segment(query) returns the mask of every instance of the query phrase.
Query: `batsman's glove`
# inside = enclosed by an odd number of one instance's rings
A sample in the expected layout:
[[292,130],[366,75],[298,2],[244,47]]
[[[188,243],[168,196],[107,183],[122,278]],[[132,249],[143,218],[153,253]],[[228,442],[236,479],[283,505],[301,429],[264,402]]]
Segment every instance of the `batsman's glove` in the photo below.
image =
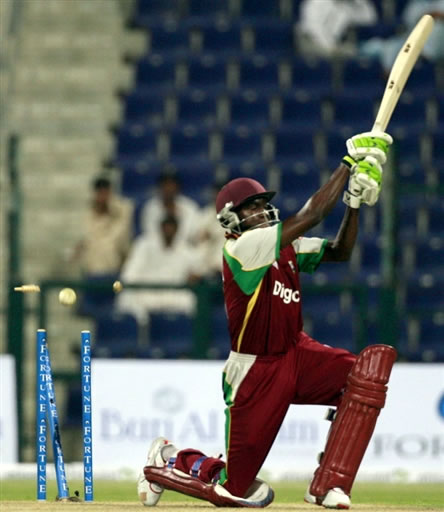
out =
[[344,191],[343,201],[346,205],[352,208],[359,208],[362,203],[372,206],[377,203],[381,187],[383,171],[382,167],[378,160],[372,156],[368,156],[364,159],[359,161],[355,161],[348,156],[343,159],[344,164],[350,167],[350,176],[348,184],[348,190]]
[[369,156],[375,158],[382,166],[386,161],[389,147],[393,142],[393,138],[388,134],[383,132],[375,131],[373,132],[367,132],[356,135],[350,138],[346,142],[347,150],[349,155],[353,160],[358,161],[363,159]]

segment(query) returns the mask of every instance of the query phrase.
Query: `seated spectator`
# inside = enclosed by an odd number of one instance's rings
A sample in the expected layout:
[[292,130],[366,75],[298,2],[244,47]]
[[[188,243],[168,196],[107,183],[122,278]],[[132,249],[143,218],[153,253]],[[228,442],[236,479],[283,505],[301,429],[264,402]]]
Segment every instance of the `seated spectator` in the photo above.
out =
[[71,259],[72,262],[79,262],[82,274],[92,277],[104,275],[118,274],[126,258],[132,241],[133,205],[130,201],[117,196],[113,192],[110,180],[99,176],[92,184],[93,194],[92,200],[83,223],[84,235],[74,249]]
[[376,9],[372,1],[368,0],[303,0],[300,6],[300,20],[297,27],[299,47],[301,54],[322,56],[345,55],[355,53],[355,48],[348,45],[344,42],[345,36],[350,27],[360,25],[370,25],[376,23],[378,18]]
[[421,54],[427,59],[434,62],[444,58],[444,0],[410,0],[406,5],[402,14],[402,19],[405,29],[401,34],[386,39],[376,38],[372,38],[362,43],[359,49],[359,56],[374,58],[379,59],[386,73],[389,73],[393,63],[398,53],[405,41],[408,35],[421,17],[425,14],[429,14],[433,16],[435,20],[435,24],[432,32],[428,39]]
[[173,173],[164,173],[159,176],[157,194],[148,200],[144,206],[141,213],[141,230],[150,237],[159,235],[159,227],[163,218],[168,217],[174,217],[178,220],[177,233],[176,235],[179,240],[191,241],[195,233],[199,207],[197,203],[180,192],[180,181],[177,174]]
[[183,240],[178,238],[178,223],[175,217],[169,216],[161,220],[159,231],[161,236],[152,236],[144,234],[136,238],[131,251],[121,273],[120,278],[124,285],[124,289],[117,298],[116,307],[119,312],[133,314],[142,325],[149,322],[149,312],[177,312],[189,314],[193,314],[195,309],[195,296],[191,290],[183,289],[159,289],[145,290],[125,289],[125,284],[136,283],[172,285],[183,285],[192,284],[197,278],[199,263],[196,251]]

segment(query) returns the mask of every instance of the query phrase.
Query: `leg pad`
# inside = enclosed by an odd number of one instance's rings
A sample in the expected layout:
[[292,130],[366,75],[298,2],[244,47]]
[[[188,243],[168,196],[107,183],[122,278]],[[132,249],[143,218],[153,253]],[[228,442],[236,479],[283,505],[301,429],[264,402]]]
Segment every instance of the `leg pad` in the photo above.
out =
[[350,494],[352,486],[361,462],[373,433],[380,410],[384,407],[389,376],[397,355],[394,348],[386,345],[372,345],[362,351],[353,366],[348,377],[345,392],[330,430],[326,447],[319,466],[316,472],[310,487],[310,493],[316,496],[319,503],[331,488],[340,487],[345,493]]

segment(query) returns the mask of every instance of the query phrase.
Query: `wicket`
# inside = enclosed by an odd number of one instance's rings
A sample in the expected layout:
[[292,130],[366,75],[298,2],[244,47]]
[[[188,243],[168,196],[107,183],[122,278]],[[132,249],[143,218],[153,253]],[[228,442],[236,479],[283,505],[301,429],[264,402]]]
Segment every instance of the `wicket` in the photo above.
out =
[[[38,329],[36,339],[37,343],[36,402],[36,429],[37,497],[37,501],[45,501],[47,494],[47,422],[48,420],[53,449],[54,461],[58,492],[58,500],[63,501],[69,501],[69,489],[65,471],[65,466],[60,434],[59,423],[54,386],[52,376],[52,370],[47,340],[47,334],[45,329]],[[93,501],[92,437],[91,376],[91,337],[89,331],[81,331],[81,346],[82,368],[81,372],[82,392],[82,422],[83,444],[84,483],[84,495],[85,501]]]

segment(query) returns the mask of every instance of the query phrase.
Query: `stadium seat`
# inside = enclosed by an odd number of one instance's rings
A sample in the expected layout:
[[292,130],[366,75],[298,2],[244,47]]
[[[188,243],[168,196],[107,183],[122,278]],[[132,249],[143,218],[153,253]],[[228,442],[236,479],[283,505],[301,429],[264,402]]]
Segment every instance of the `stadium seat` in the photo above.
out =
[[435,92],[439,90],[437,82],[436,68],[434,63],[420,58],[415,65],[413,71],[410,75],[406,84],[404,94],[409,94],[417,98],[426,98],[432,96]]
[[141,161],[135,164],[122,169],[121,178],[121,186],[120,186],[122,194],[136,201],[145,199],[149,190],[155,187],[157,179],[162,167],[162,163],[155,161],[157,162],[147,162],[146,165],[141,165]]
[[291,129],[297,129],[304,128],[308,130],[315,131],[319,130],[322,126],[323,122],[322,113],[322,103],[319,99],[305,96],[301,97],[290,92],[280,97],[280,117],[276,127]]
[[226,60],[223,58],[214,54],[208,54],[201,56],[197,56],[187,60],[184,64],[187,70],[187,76],[186,83],[189,88],[204,90],[208,93],[219,94],[225,91],[227,83]]
[[148,32],[148,54],[161,54],[164,58],[173,57],[184,57],[190,53],[190,36],[188,28],[180,24],[164,23],[166,24],[151,26]]
[[427,102],[423,97],[413,96],[405,92],[400,98],[390,121],[390,127],[391,133],[398,129],[403,129],[407,126],[409,130],[422,131],[426,131],[427,127]]
[[207,53],[219,55],[224,58],[233,57],[238,57],[242,51],[242,45],[241,26],[237,23],[215,23],[210,25],[199,28],[201,34],[203,39],[202,46],[202,51]]
[[80,295],[79,301],[77,307],[77,314],[86,316],[95,317],[99,316],[112,310],[113,308],[115,298],[115,294],[111,287],[111,283],[118,279],[118,275],[114,273],[110,274],[90,275],[85,275],[84,279],[86,284],[88,285]]
[[432,316],[428,315],[425,316],[420,319],[420,334],[419,332],[420,346],[423,360],[437,362],[444,361],[444,346],[443,342],[444,336],[444,313],[442,312]]
[[188,7],[187,11],[188,21],[195,25],[197,24],[201,25],[205,23],[211,23],[215,20],[222,21],[230,17],[230,2],[221,2],[217,0],[187,0]]
[[137,321],[135,317],[129,314],[108,313],[100,315],[96,318],[96,335],[93,350],[93,356],[96,357],[129,358],[137,356],[139,340],[139,329]]
[[353,325],[353,319],[348,315],[334,315],[332,314],[325,317],[317,316],[312,323],[312,326],[308,334],[320,342],[336,348],[343,348],[354,353],[357,351],[356,340]]
[[242,126],[241,128],[236,128],[224,130],[222,134],[223,142],[223,151],[221,159],[233,167],[238,166],[247,161],[258,166],[262,161],[263,152],[262,137],[262,132],[255,130],[251,130]]
[[176,107],[176,127],[180,127],[189,124],[197,124],[211,128],[217,125],[217,96],[209,94],[204,90],[194,89],[196,90],[182,92],[175,97]]
[[268,59],[261,55],[253,55],[253,56],[240,58],[238,62],[238,86],[242,89],[251,89],[256,91],[270,94],[278,92],[280,87],[279,63],[272,59]]
[[442,284],[433,279],[433,276],[432,279],[416,281],[411,280],[406,283],[405,290],[404,306],[407,313],[429,313],[432,311],[444,311],[444,294],[442,288]]
[[269,97],[266,95],[262,95],[252,90],[248,90],[229,96],[230,126],[233,127],[246,126],[244,127],[252,126],[256,128],[264,128],[270,125],[270,112]]
[[153,128],[145,124],[141,123],[122,127],[118,130],[117,137],[116,160],[116,165],[123,167],[131,164],[135,158],[142,159],[142,157],[145,161],[157,159],[157,133]]
[[226,359],[228,356],[231,349],[231,344],[228,329],[228,322],[224,306],[220,305],[221,306],[216,306],[212,309],[211,320],[211,342],[208,351],[208,356],[212,359]]
[[[444,123],[439,126],[439,127],[435,132],[431,134],[432,153],[431,154],[431,164],[436,166],[442,170],[444,167]],[[441,183],[444,182],[444,176],[441,175]]]
[[362,98],[366,96],[377,97],[381,97],[385,87],[385,80],[382,66],[378,60],[362,59],[357,59],[351,58],[344,61],[341,76],[341,84],[338,92],[345,93],[349,96],[353,95]]
[[307,130],[301,129],[297,131],[290,128],[278,128],[273,132],[274,142],[274,161],[279,165],[290,165],[296,162],[312,162],[316,154],[316,151],[313,133]]
[[164,23],[168,21],[173,22],[173,21],[177,22],[186,12],[184,2],[176,0],[137,0],[132,21],[134,25],[145,28],[149,28],[160,23]]
[[283,165],[278,166],[280,173],[280,185],[279,190],[292,194],[297,198],[301,200],[306,200],[320,187],[319,172],[316,167],[305,162],[297,167],[291,164]]
[[330,129],[339,131],[345,138],[355,134],[365,132],[370,130],[373,124],[375,115],[375,103],[373,95],[359,97],[355,95],[344,94],[340,95],[334,95],[331,99],[331,104],[333,108],[333,118],[330,125]]
[[174,128],[167,133],[169,144],[169,148],[167,160],[174,164],[179,168],[182,163],[187,163],[189,159],[200,160],[208,160],[209,145],[208,132],[197,125],[188,125],[183,128]]
[[251,22],[255,20],[274,20],[279,19],[280,15],[280,11],[279,2],[259,2],[256,0],[241,0],[240,5],[240,11],[239,13],[243,20]]
[[296,57],[289,61],[291,76],[291,88],[292,92],[296,92],[304,95],[309,98],[315,98],[320,99],[330,95],[332,91],[332,70],[330,62],[325,59],[307,59],[300,57]]
[[175,313],[151,313],[149,317],[149,345],[153,354],[160,358],[186,358],[191,356],[193,349],[193,320],[191,316],[185,314]]
[[293,32],[293,25],[289,22],[282,22],[274,24],[255,22],[251,26],[254,37],[254,52],[258,54],[263,55],[270,59],[273,59],[287,57],[292,57],[294,53]]
[[128,94],[124,101],[124,119],[132,124],[139,123],[148,123],[154,125],[161,125],[164,121],[165,114],[164,107],[164,93],[160,91],[154,92],[147,91],[146,89],[140,90],[135,89]]
[[442,238],[434,237],[427,240],[413,242],[415,258],[414,270],[410,277],[416,280],[424,280],[431,279],[444,285],[444,266],[442,263],[443,259],[444,241]]
[[173,58],[166,59],[159,55],[152,55],[139,59],[139,60],[136,66],[135,77],[136,84],[142,89],[143,88],[152,94],[155,91],[159,92],[163,94],[175,89],[176,81],[176,60]]
[[399,166],[405,162],[409,162],[410,165],[421,166],[426,163],[424,155],[422,130],[416,130],[402,129],[402,130],[393,130],[394,144],[393,143],[395,159]]

